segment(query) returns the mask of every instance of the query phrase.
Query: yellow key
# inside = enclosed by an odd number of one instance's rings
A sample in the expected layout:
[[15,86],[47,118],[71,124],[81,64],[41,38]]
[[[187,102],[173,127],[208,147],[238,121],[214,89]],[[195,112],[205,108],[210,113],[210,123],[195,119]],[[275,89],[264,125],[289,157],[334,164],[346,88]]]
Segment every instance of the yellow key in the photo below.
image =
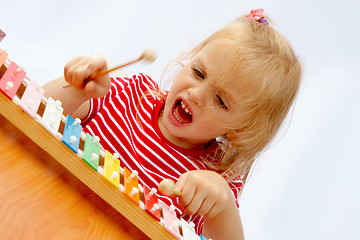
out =
[[103,176],[112,184],[117,188],[119,188],[120,182],[120,162],[117,155],[116,154],[112,155],[109,151],[105,150],[104,167],[104,174]]

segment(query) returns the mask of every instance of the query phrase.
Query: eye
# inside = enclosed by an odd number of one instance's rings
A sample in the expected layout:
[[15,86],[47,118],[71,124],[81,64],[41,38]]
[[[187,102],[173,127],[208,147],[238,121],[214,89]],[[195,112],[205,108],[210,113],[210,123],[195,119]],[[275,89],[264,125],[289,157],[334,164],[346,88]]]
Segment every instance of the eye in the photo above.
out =
[[229,109],[229,107],[228,107],[223,99],[224,98],[222,98],[218,95],[216,95],[217,102],[220,108],[226,111],[230,110]]
[[203,79],[205,79],[205,76],[200,69],[195,66],[193,66],[192,69],[195,75],[200,78]]

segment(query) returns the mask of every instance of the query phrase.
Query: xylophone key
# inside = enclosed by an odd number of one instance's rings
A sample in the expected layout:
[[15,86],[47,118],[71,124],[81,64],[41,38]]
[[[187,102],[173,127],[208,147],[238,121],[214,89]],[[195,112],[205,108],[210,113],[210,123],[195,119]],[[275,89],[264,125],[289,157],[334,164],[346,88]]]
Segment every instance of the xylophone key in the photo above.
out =
[[175,237],[179,239],[181,238],[179,229],[177,220],[178,221],[176,213],[173,205],[170,207],[164,203],[160,202],[162,210],[164,222],[164,225],[165,229],[169,232]]
[[157,190],[154,188],[153,187],[150,191],[150,188],[144,185],[144,194],[145,210],[153,217],[159,221],[160,221],[160,212],[159,207],[158,198],[156,194]]
[[80,140],[81,130],[82,132],[82,126],[80,125],[81,121],[78,118],[74,119],[69,115],[68,114],[64,129],[63,135],[62,142],[67,146],[73,151],[76,153],[78,152]]
[[22,97],[19,104],[20,108],[30,116],[33,118],[35,118],[43,96],[44,94],[44,89],[38,85],[35,81],[30,80],[27,87],[26,88]]
[[0,66],[4,64],[5,61],[8,56],[8,54],[5,50],[1,49],[0,50]]
[[199,237],[197,235],[195,231],[195,226],[193,222],[188,223],[183,219],[181,217],[181,222],[182,230],[183,240],[199,240]]
[[[5,38],[6,34],[0,29],[0,42]],[[0,65],[1,65],[1,64],[0,63]]]
[[58,100],[56,101],[50,97],[49,98],[41,120],[41,124],[51,133],[55,136],[57,135],[60,124],[63,111],[63,108],[61,107],[62,103]]
[[26,74],[24,70],[15,63],[13,62],[12,61],[10,65],[2,77],[0,81],[0,88],[3,93],[10,99],[13,99],[16,93]]
[[88,133],[86,133],[86,136],[84,145],[83,156],[83,160],[89,165],[96,171],[98,171],[99,161],[100,148],[99,137],[94,137],[94,138]]
[[104,167],[104,178],[106,179],[117,188],[121,187],[120,186],[120,162],[118,158],[117,154],[112,155],[109,151],[105,150]]
[[139,205],[140,197],[139,192],[138,179],[137,177],[138,173],[135,169],[132,173],[129,169],[128,170],[125,166],[124,171],[124,192],[132,201],[138,205]]

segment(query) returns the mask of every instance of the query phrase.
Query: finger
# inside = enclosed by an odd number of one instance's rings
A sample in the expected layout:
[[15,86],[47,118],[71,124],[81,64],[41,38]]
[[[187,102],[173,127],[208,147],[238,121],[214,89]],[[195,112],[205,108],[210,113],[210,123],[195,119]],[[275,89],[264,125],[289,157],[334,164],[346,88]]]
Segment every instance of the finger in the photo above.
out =
[[[106,61],[102,58],[96,58],[96,57],[91,59],[91,60],[87,66],[87,68],[83,77],[85,78],[83,82],[82,83],[82,88],[87,89],[86,91],[88,95],[94,98],[98,98],[103,96],[107,93],[110,88],[110,79],[108,75],[108,74],[97,76],[98,73],[106,70],[107,66]],[[90,85],[87,84],[90,83]]]
[[195,192],[195,193],[188,204],[185,206],[184,207],[184,213],[189,214],[187,215],[192,215],[197,213],[201,207],[204,201],[204,195],[200,194],[197,192]]
[[71,67],[75,65],[80,61],[81,57],[76,57],[72,59],[65,65],[64,70],[64,74],[66,74]]
[[201,211],[199,210],[198,214],[205,215],[208,217],[213,217],[217,216],[220,212],[229,207],[229,201],[231,199],[232,201],[232,196],[229,200],[229,196],[230,195],[222,194],[219,192],[212,193],[214,194],[208,196],[204,202]]
[[72,74],[71,79],[71,84],[76,87],[78,88],[82,88],[85,87],[84,83],[91,75],[91,71],[88,67],[88,64],[84,65],[80,64],[80,66],[73,67],[75,68],[73,69],[68,72],[72,72],[69,74]]
[[71,82],[72,80],[72,78],[74,66],[78,66],[80,61],[81,61],[81,57],[77,57],[72,59],[65,65],[64,70],[64,76],[66,81]]
[[174,192],[180,193],[179,194],[180,196],[183,191],[183,188],[191,171],[189,172],[187,172],[181,175],[180,176],[178,180],[175,184],[175,188]]
[[92,98],[100,98],[96,95],[99,95],[99,88],[101,87],[97,86],[97,85],[95,81],[87,81],[85,87],[84,85],[84,89],[87,95]]
[[68,62],[64,68],[64,77],[66,81],[70,83],[74,86],[78,88],[84,88],[87,82],[90,81],[91,76],[96,72],[100,70],[105,68],[106,70],[106,62],[104,59],[93,57],[87,57],[81,56],[75,58]]
[[91,73],[90,78],[96,80],[100,79],[102,78],[97,78],[97,73],[99,73],[103,71],[107,70],[107,65],[106,61],[103,57],[99,56],[94,56],[90,58],[92,59],[91,60],[88,66],[88,68]]
[[190,204],[194,197],[196,192],[197,185],[194,184],[190,181],[189,180],[188,176],[185,176],[186,180],[184,183],[181,183],[179,184],[183,184],[182,192],[181,196],[179,200],[179,205],[183,208],[185,208]]
[[86,71],[86,66],[84,66],[84,62],[79,60],[80,61],[71,61],[71,65],[70,63],[66,66],[64,68],[64,77],[67,82],[72,83],[70,84],[76,87],[81,87],[82,82],[85,77],[83,72]]
[[88,96],[92,98],[100,98],[106,95],[109,90],[109,87],[104,86],[98,83],[94,80],[88,81],[84,88]]
[[200,216],[204,216],[210,213],[210,212],[215,205],[213,204],[216,204],[214,200],[215,199],[205,198],[202,203],[198,210],[197,210],[196,214]]
[[211,207],[208,211],[208,212],[203,215],[205,215],[210,218],[212,218],[216,216],[220,213],[223,208],[224,210],[224,206],[221,206],[219,202],[218,204],[217,201],[215,204],[211,206]]
[[200,187],[198,187],[193,198],[189,204],[188,204],[184,210],[187,214],[196,214],[202,216],[207,215],[212,209],[218,201],[217,201],[219,196],[216,194],[211,194],[207,189],[203,189]]

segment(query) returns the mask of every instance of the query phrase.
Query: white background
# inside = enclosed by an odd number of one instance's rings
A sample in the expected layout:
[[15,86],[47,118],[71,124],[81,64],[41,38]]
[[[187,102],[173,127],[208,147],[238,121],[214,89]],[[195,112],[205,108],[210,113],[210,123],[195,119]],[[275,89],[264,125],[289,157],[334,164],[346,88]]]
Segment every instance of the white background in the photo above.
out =
[[154,64],[139,63],[123,70],[129,75],[141,72],[148,74],[155,79],[160,79],[162,71],[171,58],[195,45],[216,30],[240,15],[245,14],[254,8],[262,7],[273,20],[274,25],[291,43],[304,65],[303,82],[291,120],[286,124],[277,140],[271,144],[271,148],[259,159],[241,198],[241,214],[247,239],[360,239],[359,227],[360,209],[359,177],[360,165],[359,147],[360,121],[360,81],[359,77],[360,59],[360,19],[359,14],[360,4],[358,0],[315,0],[311,1],[259,0],[250,1],[238,0],[184,0],[180,1],[166,0],[159,1],[133,0],[124,1],[90,0],[83,1],[69,0],[40,0],[26,1],[8,0],[0,4],[0,28],[8,34],[0,45],[9,53],[9,58],[24,67],[28,77],[42,84],[61,75],[66,62],[77,55],[102,54],[119,64],[137,58],[146,47],[156,48],[159,56]]

